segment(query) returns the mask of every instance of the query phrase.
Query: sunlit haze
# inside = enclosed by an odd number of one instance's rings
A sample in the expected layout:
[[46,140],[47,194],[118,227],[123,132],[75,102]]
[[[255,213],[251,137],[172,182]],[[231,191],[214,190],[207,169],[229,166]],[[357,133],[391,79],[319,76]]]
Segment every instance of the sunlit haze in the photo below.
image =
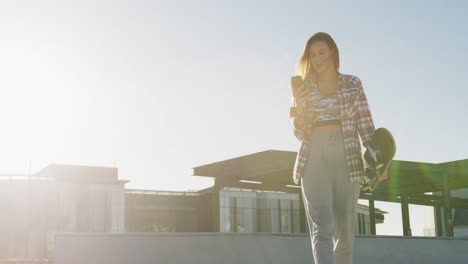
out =
[[[341,72],[358,76],[362,81],[371,109],[376,127],[384,126],[391,130],[398,144],[398,149],[395,159],[436,163],[468,158],[467,134],[468,64],[467,4],[433,3],[426,1],[392,1],[387,4],[377,4],[373,1],[355,1],[351,4],[332,5],[325,1],[168,1],[77,1],[67,4],[62,1],[23,1],[1,2],[0,7],[0,118],[2,124],[0,139],[0,174],[36,172],[50,163],[118,167],[120,179],[130,180],[126,188],[169,190],[201,189],[213,185],[213,179],[192,176],[192,167],[270,149],[298,151],[299,143],[292,133],[289,112],[291,101],[289,78],[295,74],[295,67],[306,40],[317,31],[327,32],[334,37],[340,50]],[[385,223],[377,226],[377,234],[401,234],[401,217],[399,204],[376,203],[376,207],[387,212]],[[424,215],[420,206],[410,206],[413,235],[423,235]]]

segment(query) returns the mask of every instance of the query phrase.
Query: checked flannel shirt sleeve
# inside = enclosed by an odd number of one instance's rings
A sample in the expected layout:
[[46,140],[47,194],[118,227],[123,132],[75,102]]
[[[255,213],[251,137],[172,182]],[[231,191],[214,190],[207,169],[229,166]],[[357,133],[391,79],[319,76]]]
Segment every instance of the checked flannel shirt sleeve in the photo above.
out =
[[359,91],[355,101],[355,105],[357,113],[356,119],[358,131],[362,141],[363,146],[366,147],[369,141],[372,137],[375,129],[369,106],[361,81],[358,78],[358,85]]

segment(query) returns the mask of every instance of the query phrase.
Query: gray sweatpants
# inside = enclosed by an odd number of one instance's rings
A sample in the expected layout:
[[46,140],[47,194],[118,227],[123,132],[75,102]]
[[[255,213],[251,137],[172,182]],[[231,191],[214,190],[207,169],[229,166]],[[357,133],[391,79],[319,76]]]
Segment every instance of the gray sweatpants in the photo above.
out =
[[303,200],[310,232],[313,256],[316,264],[352,264],[355,217],[355,212],[360,190],[360,183],[350,183],[349,174],[345,156],[343,136],[341,130],[330,132],[323,132],[315,131],[312,135],[311,148],[303,176],[301,180]]

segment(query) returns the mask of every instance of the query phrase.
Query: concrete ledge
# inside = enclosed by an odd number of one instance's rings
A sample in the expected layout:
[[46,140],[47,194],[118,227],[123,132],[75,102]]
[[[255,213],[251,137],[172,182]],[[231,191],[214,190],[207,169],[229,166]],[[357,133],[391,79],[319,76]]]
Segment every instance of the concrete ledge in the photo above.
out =
[[[125,233],[119,234],[98,233],[94,234],[58,234],[55,241],[54,264],[103,263],[131,263],[140,264],[159,263],[170,264],[174,263],[207,264],[230,264],[239,263],[246,264],[313,263],[310,239],[308,235],[304,234],[239,233]],[[357,236],[355,240],[354,263],[364,264],[411,263],[437,264],[442,263],[468,263],[468,239],[456,238],[408,237],[384,236]]]

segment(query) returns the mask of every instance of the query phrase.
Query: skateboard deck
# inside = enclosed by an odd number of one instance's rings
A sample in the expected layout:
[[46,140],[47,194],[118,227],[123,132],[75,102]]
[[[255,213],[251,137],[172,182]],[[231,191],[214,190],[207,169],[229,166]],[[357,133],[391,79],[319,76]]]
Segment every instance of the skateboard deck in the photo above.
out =
[[361,188],[364,192],[373,192],[377,187],[380,183],[388,178],[386,171],[390,165],[396,152],[396,144],[392,134],[388,129],[384,128],[379,128],[375,130],[375,131],[364,154],[365,172],[366,176]]

